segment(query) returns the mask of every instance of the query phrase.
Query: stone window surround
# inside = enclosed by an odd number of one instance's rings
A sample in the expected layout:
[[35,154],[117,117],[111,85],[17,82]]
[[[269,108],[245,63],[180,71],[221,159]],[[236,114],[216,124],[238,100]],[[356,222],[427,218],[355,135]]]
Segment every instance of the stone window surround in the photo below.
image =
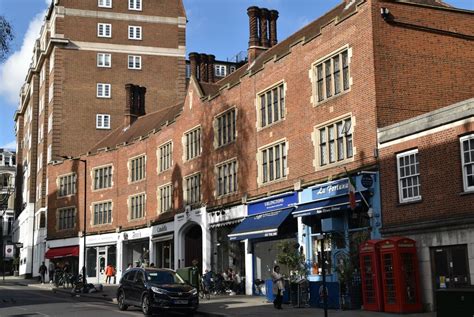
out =
[[[185,205],[191,205],[196,204],[202,202],[203,195],[202,192],[202,176],[201,171],[198,171],[187,175],[183,177],[183,201]],[[198,201],[189,203],[188,201],[187,192],[187,179],[197,176],[198,174],[199,176],[199,196]]]
[[[173,159],[174,145],[173,140],[169,140],[159,145],[156,152],[157,158],[157,174],[160,174],[167,171],[173,167]],[[163,170],[161,170],[161,158],[160,154],[161,148],[163,148],[168,145],[169,144],[171,145],[170,150],[170,166],[167,168]]]
[[[128,179],[128,184],[136,183],[141,181],[145,180],[147,175],[146,171],[147,167],[147,157],[146,153],[142,153],[140,154],[132,157],[127,161]],[[132,166],[131,162],[140,157],[144,157],[144,161],[143,174],[144,174],[143,178],[133,181],[132,180],[132,175],[131,170]]]
[[[75,229],[75,228],[77,224],[77,207],[74,205],[70,206],[69,206],[58,208],[56,210],[56,222],[55,227],[56,231],[62,231],[71,230]],[[70,228],[59,229],[59,220],[60,212],[64,210],[68,210],[69,209],[74,209],[74,225]]]
[[[182,150],[183,148],[182,155],[182,161],[184,162],[188,162],[200,157],[202,153],[202,128],[203,127],[199,124],[184,132],[182,138]],[[195,156],[188,159],[187,159],[186,155],[187,135],[197,129],[201,129],[199,139],[200,146],[199,153]]]
[[[221,162],[215,165],[214,169],[214,173],[216,180],[216,188],[214,192],[214,196],[220,198],[221,198],[229,196],[234,195],[239,192],[238,191],[239,183],[238,184],[238,179],[239,163],[237,157],[233,157],[229,159]],[[226,165],[233,162],[235,162],[235,175],[236,181],[235,179],[236,186],[234,190],[234,191],[226,193],[226,194],[219,195],[219,176],[218,171],[219,173],[219,167]]]
[[[256,124],[257,132],[270,127],[281,122],[285,121],[287,116],[288,111],[287,102],[287,92],[288,86],[285,80],[282,79],[261,90],[256,93],[255,101],[256,117]],[[283,84],[284,102],[285,102],[284,109],[284,115],[280,114],[279,120],[273,122],[262,127],[261,124],[262,119],[260,110],[261,106],[260,100],[260,96],[265,93],[281,85]]]
[[[111,163],[107,163],[109,164],[99,165],[101,166],[96,166],[90,169],[90,173],[91,183],[90,188],[91,192],[97,192],[110,189],[114,187],[114,165]],[[111,167],[111,186],[109,187],[107,187],[95,189],[95,171],[99,169],[107,168],[110,167]]]
[[[233,105],[232,107],[228,108],[221,112],[215,115],[213,119],[214,138],[213,142],[214,148],[215,149],[221,148],[230,144],[235,143],[238,137],[238,123],[237,125],[238,119],[238,115],[239,111],[237,107],[238,106]],[[225,143],[221,145],[218,144],[218,119],[226,114],[230,111],[231,111],[234,110],[235,112],[235,128],[234,126],[235,133],[234,138],[231,142]]]
[[[128,211],[127,216],[127,220],[130,221],[137,221],[145,219],[147,215],[147,197],[146,192],[139,192],[141,193],[134,194],[129,196],[127,200],[127,209]],[[134,218],[132,218],[132,206],[131,201],[132,203],[132,198],[136,198],[141,196],[143,196],[143,213],[142,217]]]
[[[286,137],[273,142],[260,147],[257,150],[256,156],[257,168],[257,184],[259,188],[265,186],[269,185],[283,181],[287,179],[290,172],[288,161],[288,157],[289,153],[290,145]],[[273,147],[278,144],[283,144],[281,143],[285,143],[285,149],[287,161],[285,173],[285,176],[275,179],[271,181],[263,182],[263,174],[262,165],[263,167],[262,151]]]
[[72,194],[61,196],[60,195],[60,179],[64,177],[67,177],[73,175],[75,179],[74,182],[74,186],[77,186],[77,177],[76,173],[72,172],[70,173],[62,174],[57,176],[56,181],[56,197],[59,198],[64,198],[74,196],[77,192],[77,188],[74,188],[74,193]]
[[[114,220],[113,216],[114,204],[113,200],[111,199],[106,199],[108,200],[99,201],[95,201],[91,203],[89,207],[90,209],[90,219],[89,224],[91,227],[95,227],[108,226],[112,224]],[[110,223],[96,224],[94,224],[94,213],[95,205],[107,203],[111,202],[111,208],[110,206],[111,213],[111,219]]]
[[[170,211],[173,210],[173,189],[174,191],[173,183],[171,182],[169,182],[158,187],[157,192],[157,214],[159,215]],[[168,210],[162,211],[161,198],[161,189],[167,188],[165,187],[170,187],[170,197],[169,195],[170,201],[170,207]]]

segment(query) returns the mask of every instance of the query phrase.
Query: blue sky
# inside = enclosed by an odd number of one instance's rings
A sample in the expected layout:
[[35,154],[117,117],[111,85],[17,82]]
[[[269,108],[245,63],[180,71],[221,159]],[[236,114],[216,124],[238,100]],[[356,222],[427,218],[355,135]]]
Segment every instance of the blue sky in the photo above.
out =
[[[217,59],[225,60],[234,56],[240,52],[246,50],[248,42],[248,21],[246,10],[251,5],[279,10],[280,14],[278,22],[278,39],[281,40],[287,37],[303,26],[315,19],[343,0],[183,0],[186,8],[189,22],[187,28],[187,52],[193,52],[208,53],[216,55]],[[18,94],[32,56],[32,49],[34,41],[38,36],[45,11],[51,0],[0,0],[0,14],[6,17],[14,27],[15,37],[10,55],[6,61],[0,64],[0,147],[15,148],[14,122],[13,117],[18,105]],[[455,7],[474,10],[474,0],[444,0]]]

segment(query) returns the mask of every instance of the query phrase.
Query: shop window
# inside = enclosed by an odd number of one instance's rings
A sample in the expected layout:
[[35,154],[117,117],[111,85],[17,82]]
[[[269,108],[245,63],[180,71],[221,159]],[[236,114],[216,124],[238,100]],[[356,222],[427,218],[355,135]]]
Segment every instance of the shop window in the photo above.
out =
[[285,115],[285,94],[284,83],[281,83],[276,86],[271,88],[258,95],[259,111],[259,120],[261,128],[265,127],[284,119]]
[[143,218],[145,215],[145,213],[146,195],[143,193],[129,198],[130,218],[131,220]]
[[464,191],[474,191],[474,134],[473,134],[460,138],[461,145],[462,167]]
[[160,146],[158,150],[158,156],[159,172],[162,172],[171,168],[172,166],[172,159],[173,145],[171,140],[163,145]]
[[319,239],[319,235],[312,235],[311,239],[312,241],[312,274],[318,274],[318,275],[322,274],[322,256],[324,251],[324,255],[326,262],[325,266],[326,274],[332,274],[332,239],[328,236],[325,237],[325,239]]
[[187,161],[197,157],[201,155],[201,127],[197,127],[185,133],[184,137],[185,159]]
[[57,183],[58,189],[58,195],[59,197],[63,197],[72,195],[76,194],[76,174],[68,174],[70,175],[60,176],[58,179],[58,185]]
[[87,267],[86,265],[87,272],[87,276],[92,277],[98,276],[97,275],[97,249],[94,247],[90,248],[86,248]]
[[399,199],[401,203],[420,200],[421,196],[420,187],[421,187],[420,180],[419,164],[418,149],[398,154],[397,157],[398,184],[399,186]]

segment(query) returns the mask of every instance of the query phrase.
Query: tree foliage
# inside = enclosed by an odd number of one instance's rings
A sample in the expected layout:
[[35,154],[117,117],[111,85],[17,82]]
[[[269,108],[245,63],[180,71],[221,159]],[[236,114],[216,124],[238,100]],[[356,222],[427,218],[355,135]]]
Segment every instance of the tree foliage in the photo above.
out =
[[8,54],[10,50],[10,43],[13,39],[13,30],[9,22],[2,16],[0,16],[0,61],[4,60]]
[[296,279],[306,277],[307,273],[307,270],[305,261],[305,257],[300,250],[297,242],[289,240],[285,240],[277,244],[279,252],[277,255],[277,260],[279,264],[282,264],[287,266],[289,270],[290,279]]

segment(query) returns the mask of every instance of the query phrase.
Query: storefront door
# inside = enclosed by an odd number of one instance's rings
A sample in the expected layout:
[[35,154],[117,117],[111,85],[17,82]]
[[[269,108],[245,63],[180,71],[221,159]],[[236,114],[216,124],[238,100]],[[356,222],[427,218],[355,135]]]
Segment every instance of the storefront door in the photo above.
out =
[[116,246],[114,245],[112,246],[107,246],[91,247],[87,248],[87,276],[90,282],[95,283],[105,283],[106,278],[105,271],[107,265],[111,264],[116,269]]
[[161,268],[168,268],[173,269],[174,267],[173,262],[174,258],[173,245],[173,240],[167,240],[165,241],[157,242],[156,245],[155,250],[156,254],[155,263],[156,267]]
[[185,266],[187,267],[192,266],[192,262],[195,258],[201,267],[202,263],[202,231],[200,225],[195,225],[189,229],[186,233],[185,238]]
[[434,283],[436,289],[466,287],[470,285],[470,274],[468,260],[468,254],[467,245],[457,245],[453,246],[449,246],[432,248],[433,277]]

